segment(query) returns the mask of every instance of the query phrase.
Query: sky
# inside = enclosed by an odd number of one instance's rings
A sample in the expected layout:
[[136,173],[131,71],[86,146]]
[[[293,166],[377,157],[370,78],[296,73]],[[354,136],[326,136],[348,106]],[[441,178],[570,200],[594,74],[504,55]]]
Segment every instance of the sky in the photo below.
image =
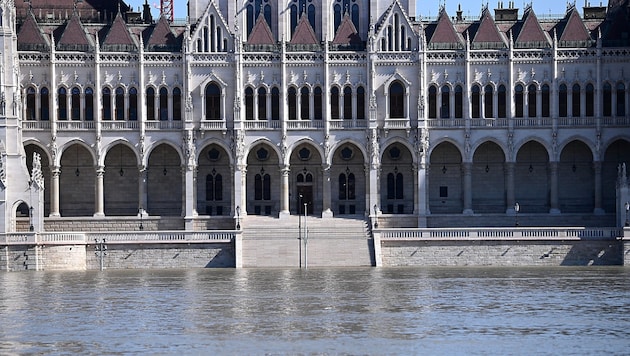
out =
[[[439,8],[439,4],[446,4],[446,10],[449,15],[454,16],[460,3],[465,19],[474,19],[478,18],[481,12],[482,5],[487,3],[491,10],[497,7],[498,0],[463,0],[459,1],[453,0],[439,0],[437,5],[434,1],[418,0],[416,8],[417,15],[421,15],[424,17],[434,17],[438,14]],[[519,16],[521,16],[526,5],[532,3],[533,8],[538,17],[550,14],[557,15],[564,15],[567,6],[567,2],[562,0],[514,0],[515,7],[519,8]],[[185,19],[187,15],[187,0],[172,0],[174,4],[175,19]],[[148,0],[148,4],[152,4],[154,17],[158,17],[160,0]],[[127,4],[131,5],[136,11],[146,0],[127,0]],[[587,0],[594,6],[599,6],[601,2],[606,7],[607,0]],[[581,14],[584,4],[584,0],[577,0],[576,4]],[[504,8],[507,8],[510,0],[502,0]]]

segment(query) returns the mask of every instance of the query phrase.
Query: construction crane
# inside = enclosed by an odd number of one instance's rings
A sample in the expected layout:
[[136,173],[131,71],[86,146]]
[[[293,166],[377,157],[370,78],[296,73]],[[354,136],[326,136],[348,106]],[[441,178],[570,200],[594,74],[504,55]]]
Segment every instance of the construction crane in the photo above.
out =
[[173,6],[174,0],[160,0],[160,15],[165,17],[165,18],[171,22],[173,22],[174,18],[174,13]]

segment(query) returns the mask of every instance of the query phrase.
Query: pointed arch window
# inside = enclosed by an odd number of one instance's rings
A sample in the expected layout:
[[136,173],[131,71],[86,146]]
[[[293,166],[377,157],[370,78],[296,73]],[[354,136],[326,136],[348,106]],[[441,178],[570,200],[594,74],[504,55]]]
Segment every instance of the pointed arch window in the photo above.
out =
[[585,94],[585,107],[586,111],[585,113],[587,117],[591,117],[594,116],[594,88],[593,84],[589,83],[586,87]]
[[173,96],[172,101],[173,99],[172,119],[174,120],[181,121],[182,117],[182,102],[181,89],[177,87],[173,89]]
[[507,95],[506,88],[504,85],[500,85],[498,88],[497,98],[498,102],[497,104],[498,108],[498,117],[501,118],[506,118],[507,116]]
[[356,200],[355,187],[355,175],[347,170],[347,172],[339,175],[339,200],[345,201],[348,200]]
[[271,200],[271,182],[270,175],[265,173],[255,174],[254,183],[255,187],[254,192],[254,200]]
[[62,87],[58,89],[58,118],[61,120],[65,120],[68,118],[67,115],[67,92],[65,88]]
[[288,91],[288,109],[289,111],[288,116],[289,120],[296,120],[297,118],[297,92],[295,88],[291,86]]
[[572,93],[571,98],[572,96],[572,116],[575,117],[580,117],[581,115],[581,89],[579,84],[574,84],[572,88]]
[[26,119],[29,120],[34,120],[36,119],[35,115],[36,109],[36,92],[34,88],[32,87],[28,87],[26,91]]
[[484,117],[487,118],[493,118],[494,116],[494,88],[490,85],[486,85],[484,89]]
[[213,170],[213,173],[206,176],[206,201],[223,201],[223,186],[222,175]]
[[85,107],[85,120],[88,121],[93,121],[94,119],[94,100],[93,89],[89,87],[85,89],[85,93],[84,98],[85,104],[84,109]]
[[558,97],[558,113],[559,117],[567,117],[568,113],[568,92],[567,87],[564,83],[559,86]]
[[337,0],[337,4],[334,5],[333,9],[334,13],[333,15],[334,33],[337,33],[337,31],[341,23],[342,17],[343,16],[342,11],[342,7],[340,4],[340,0]]
[[524,116],[524,88],[521,84],[517,84],[515,88],[514,100],[515,102],[515,116],[520,118]]
[[119,87],[117,87],[115,91],[115,116],[116,120],[124,120],[125,118],[124,112],[125,114],[124,92],[123,88]]
[[352,119],[352,89],[348,86],[347,85],[344,89],[343,94],[343,118],[346,119]]
[[405,93],[405,89],[402,84],[398,81],[394,81],[389,88],[389,102],[390,118],[404,118],[405,105],[404,101]]
[[395,168],[394,172],[388,174],[387,179],[387,199],[392,199],[396,200],[400,199],[404,199],[404,181],[402,173],[398,172],[398,168]]
[[450,89],[447,85],[443,85],[441,89],[441,100],[440,117],[443,118],[449,118],[450,116]]
[[247,22],[247,34],[250,36],[257,19],[260,15],[261,9],[263,10],[263,15],[267,25],[271,27],[271,7],[268,3],[263,6],[263,0],[249,0],[246,10]]
[[48,121],[50,117],[50,101],[49,90],[45,87],[43,87],[40,91],[40,119],[43,121]]
[[458,85],[455,88],[455,98],[454,96],[455,102],[455,118],[463,118],[463,90],[462,86]]
[[542,117],[550,117],[550,89],[549,85],[545,84],[544,84],[541,89],[541,105],[542,109],[541,113]]
[[272,120],[279,120],[280,112],[280,95],[279,90],[277,87],[273,87],[271,91],[271,110]]
[[626,111],[625,104],[625,93],[626,93],[624,84],[620,82],[620,83],[617,84],[616,89],[616,116],[625,116]]
[[478,85],[474,85],[472,86],[471,95],[471,111],[472,109],[471,116],[473,118],[480,118],[481,116],[481,104],[480,91],[481,91]]
[[245,89],[245,119],[248,120],[253,120],[254,118],[254,92],[252,88],[249,87]]
[[159,120],[164,121],[168,120],[168,91],[165,87],[161,87],[159,91]]
[[357,89],[357,119],[364,120],[366,117],[366,108],[365,101],[366,103],[365,93],[365,89],[361,86],[360,85]]
[[80,101],[81,101],[79,88],[75,87],[74,86],[71,90],[71,119],[74,120],[80,120]]
[[332,87],[330,96],[331,95],[330,99],[331,107],[331,119],[335,120],[336,119],[340,119],[340,105],[339,100],[340,102],[339,88],[337,87]]
[[317,86],[319,87],[315,87],[314,92],[314,119],[317,120],[322,120],[323,118],[323,93],[321,87]]
[[267,120],[267,93],[266,88],[262,87],[260,88],[259,88],[257,93],[258,101],[258,119],[261,120]]
[[437,118],[437,88],[433,85],[432,84],[429,88],[428,93],[428,104],[429,108],[428,117],[431,118]]
[[603,99],[603,116],[612,116],[612,88],[610,84],[606,82],[603,86],[602,101]]
[[309,120],[310,116],[310,95],[308,87],[302,87],[300,91],[300,119],[305,120]]
[[138,119],[138,97],[137,88],[133,87],[129,89],[129,120],[133,121],[137,121]]
[[528,86],[528,94],[527,92],[528,98],[528,117],[532,117],[532,118],[537,116],[537,89],[536,85],[532,84]]
[[102,104],[103,120],[111,120],[112,118],[112,100],[111,91],[108,87],[104,87],[102,93]]
[[218,85],[214,83],[211,83],[206,86],[205,93],[205,114],[206,120],[221,120],[221,91]]
[[148,89],[147,87],[146,98],[146,104],[147,120],[155,120],[155,92],[154,88],[150,87]]

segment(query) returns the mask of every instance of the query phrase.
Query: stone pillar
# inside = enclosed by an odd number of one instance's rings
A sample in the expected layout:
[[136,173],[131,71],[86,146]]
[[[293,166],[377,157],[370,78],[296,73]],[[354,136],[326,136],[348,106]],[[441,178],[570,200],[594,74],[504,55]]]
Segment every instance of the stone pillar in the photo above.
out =
[[290,216],[289,205],[289,176],[290,170],[289,166],[284,166],[281,170],[281,210],[279,216],[282,217],[286,216]]
[[59,166],[53,166],[51,170],[52,175],[51,180],[51,190],[50,195],[51,193],[50,199],[51,197],[50,216],[53,217],[60,217],[59,204],[59,183],[60,175],[61,171]]
[[463,214],[469,214],[467,215],[473,214],[472,203],[472,162],[463,162],[462,167],[463,167],[464,193],[463,191],[464,197],[464,205]]
[[605,212],[602,206],[602,161],[593,161],[594,177],[594,214],[599,215],[603,215]]
[[331,208],[332,202],[331,171],[330,173],[331,166],[328,164],[324,164],[322,168],[322,178],[323,200],[323,205],[322,218],[333,217],[333,213]]
[[96,203],[94,216],[97,217],[105,216],[104,211],[104,175],[105,171],[104,166],[99,165],[96,169],[96,190],[95,195]]
[[550,214],[560,214],[559,204],[558,183],[558,162],[553,161],[549,162],[550,168]]
[[141,208],[143,213],[147,208],[147,192],[148,172],[145,166],[142,165],[138,167],[139,179],[138,178],[139,190],[138,188],[139,194],[138,201],[140,210]]
[[514,207],[516,202],[515,197],[515,162],[506,162],[505,167],[506,201],[507,206],[506,209],[506,214],[514,214],[515,212]]
[[234,171],[234,195],[235,209],[240,206],[240,212],[241,216],[247,215],[246,185],[246,165],[237,164],[236,168]]
[[184,207],[184,211],[186,223],[186,230],[193,230],[192,219],[197,216],[196,206],[197,202],[197,195],[196,193],[197,189],[196,184],[197,186],[197,172],[196,167],[192,167],[188,165],[184,165],[182,168],[182,173],[185,183],[182,190],[184,197],[183,201]]
[[430,213],[428,201],[429,172],[430,168],[427,163],[423,162],[418,165],[417,170],[416,180],[417,188],[417,208],[414,212],[418,217],[418,227],[427,227],[427,217]]

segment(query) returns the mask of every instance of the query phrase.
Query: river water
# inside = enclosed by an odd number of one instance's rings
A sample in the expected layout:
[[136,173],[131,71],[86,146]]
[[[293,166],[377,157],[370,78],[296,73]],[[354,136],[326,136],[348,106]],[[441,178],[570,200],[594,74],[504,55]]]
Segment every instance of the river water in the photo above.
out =
[[368,268],[346,269],[221,269],[97,271],[83,272],[0,272],[0,354],[100,354],[118,355],[127,354],[230,354],[349,354],[353,355],[414,354],[464,354],[468,355],[553,354],[630,354],[630,269],[622,267],[556,268]]

